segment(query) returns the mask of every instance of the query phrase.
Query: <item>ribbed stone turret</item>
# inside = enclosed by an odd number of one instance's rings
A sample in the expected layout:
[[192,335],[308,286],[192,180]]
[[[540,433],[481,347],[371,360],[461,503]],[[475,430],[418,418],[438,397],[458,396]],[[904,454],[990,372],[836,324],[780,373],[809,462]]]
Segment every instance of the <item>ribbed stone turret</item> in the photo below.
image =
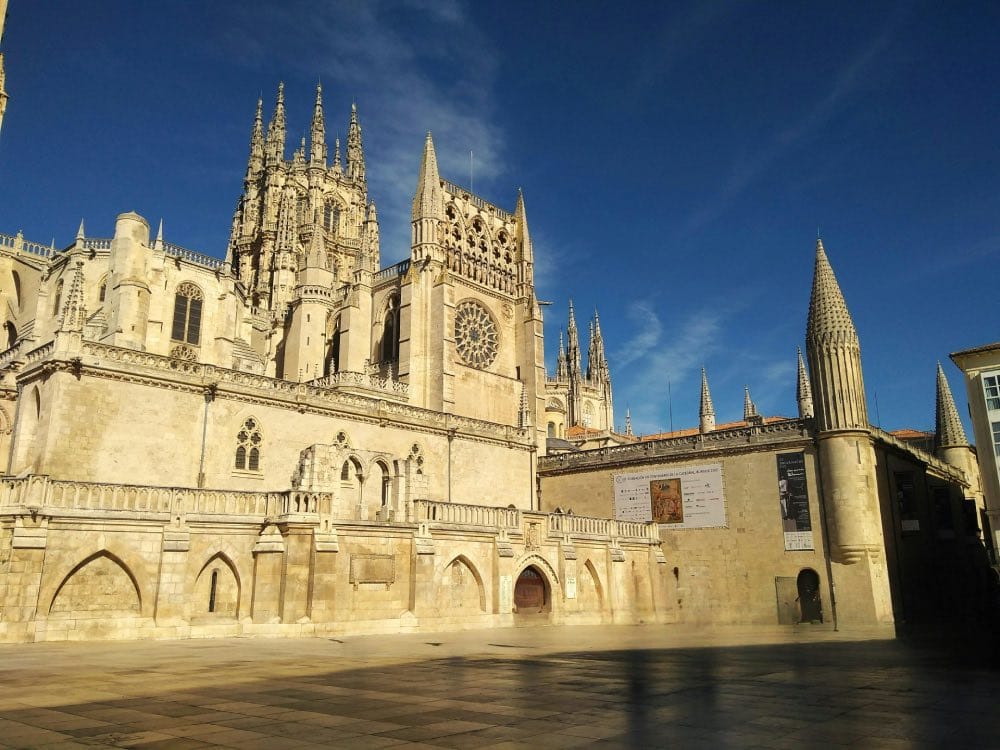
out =
[[861,364],[859,339],[850,314],[822,243],[817,240],[815,266],[806,337],[806,345],[814,397],[815,415],[819,431],[861,429],[867,430],[869,426]]
[[937,365],[936,414],[935,447],[939,449],[954,447],[968,447],[968,441],[962,424],[947,380],[940,362]]

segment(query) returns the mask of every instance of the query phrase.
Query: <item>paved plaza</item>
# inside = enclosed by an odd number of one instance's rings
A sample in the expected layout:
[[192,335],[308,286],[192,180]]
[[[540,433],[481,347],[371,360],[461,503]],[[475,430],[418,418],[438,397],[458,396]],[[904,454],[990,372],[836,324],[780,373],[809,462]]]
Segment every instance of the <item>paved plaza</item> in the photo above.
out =
[[459,633],[303,639],[249,639],[1,645],[0,745],[15,748],[270,748],[559,748],[582,747],[747,748],[994,748],[998,746],[997,671],[983,664],[972,647],[957,653],[912,640],[887,640],[869,632],[863,640],[848,641],[846,634],[815,628],[703,630],[665,626],[523,627]]

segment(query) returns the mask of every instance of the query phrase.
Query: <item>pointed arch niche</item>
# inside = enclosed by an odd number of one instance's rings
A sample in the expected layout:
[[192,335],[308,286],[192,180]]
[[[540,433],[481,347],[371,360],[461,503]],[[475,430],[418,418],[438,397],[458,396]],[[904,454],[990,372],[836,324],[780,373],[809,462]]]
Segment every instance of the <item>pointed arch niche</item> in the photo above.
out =
[[240,590],[239,578],[234,564],[224,553],[218,552],[209,559],[202,568],[195,582],[190,615],[195,616],[211,616],[223,618],[236,618],[239,612]]
[[83,560],[60,583],[49,608],[49,617],[100,618],[131,615],[136,616],[141,615],[141,599],[140,590],[133,574],[121,560],[106,550],[102,550]]
[[464,555],[458,555],[445,568],[441,580],[442,594],[439,601],[446,613],[458,616],[486,613],[485,588],[481,576],[473,563]]

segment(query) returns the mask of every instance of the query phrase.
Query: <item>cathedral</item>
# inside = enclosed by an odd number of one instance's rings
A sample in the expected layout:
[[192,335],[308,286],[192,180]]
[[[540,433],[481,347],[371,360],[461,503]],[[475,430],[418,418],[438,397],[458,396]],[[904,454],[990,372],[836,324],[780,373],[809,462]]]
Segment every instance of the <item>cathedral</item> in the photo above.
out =
[[717,426],[705,374],[700,428],[646,438],[615,430],[611,375],[597,312],[590,323],[586,369],[572,302],[554,376],[545,372],[542,307],[535,293],[534,256],[524,196],[518,192],[509,211],[440,176],[431,134],[415,150],[410,257],[383,268],[376,203],[368,191],[360,114],[352,106],[345,141],[328,149],[322,88],[316,90],[309,133],[287,157],[284,90],[281,86],[267,124],[258,100],[244,179],[224,260],[175,245],[137,213],[121,213],[112,238],[89,237],[83,222],[74,241],[62,249],[0,234],[0,301],[6,345],[0,360],[0,640],[308,635],[571,623],[849,624],[883,629],[946,603],[974,568],[981,500],[976,463],[945,382],[939,389],[937,442],[930,453],[869,425],[857,333],[822,243],[818,246],[803,362],[799,356],[799,418],[762,418],[749,400],[743,422]]

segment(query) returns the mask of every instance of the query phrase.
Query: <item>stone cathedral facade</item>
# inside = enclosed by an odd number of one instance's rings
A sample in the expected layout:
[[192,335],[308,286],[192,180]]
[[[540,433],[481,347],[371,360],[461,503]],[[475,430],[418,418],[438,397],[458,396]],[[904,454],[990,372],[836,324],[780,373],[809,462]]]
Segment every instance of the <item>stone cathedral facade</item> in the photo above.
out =
[[[345,144],[328,149],[322,91],[317,88],[309,135],[287,156],[284,91],[281,87],[266,127],[261,101],[252,124],[248,162],[224,260],[175,246],[136,213],[119,214],[113,238],[91,238],[82,222],[74,242],[61,250],[0,234],[0,298],[5,344],[0,360],[0,640],[326,634],[575,622],[745,623],[818,622],[838,607],[841,622],[883,626],[920,610],[907,587],[913,571],[955,540],[969,541],[962,508],[978,491],[978,476],[950,395],[939,397],[940,455],[929,455],[869,426],[857,334],[823,249],[819,246],[806,344],[809,372],[800,358],[798,419],[765,419],[749,408],[743,423],[717,426],[705,377],[700,431],[650,440],[615,433],[610,369],[597,314],[591,324],[585,370],[573,305],[553,376],[545,373],[542,313],[534,285],[534,253],[522,194],[509,211],[440,177],[431,134],[415,152],[410,257],[384,267],[376,205],[368,190],[360,116],[352,107]],[[696,521],[701,506],[683,494],[679,472],[712,479],[711,520]],[[550,441],[581,437],[560,455],[547,455]],[[623,514],[615,487],[639,487]],[[798,467],[794,499],[779,467]],[[596,434],[603,442],[598,450],[580,450]]]

